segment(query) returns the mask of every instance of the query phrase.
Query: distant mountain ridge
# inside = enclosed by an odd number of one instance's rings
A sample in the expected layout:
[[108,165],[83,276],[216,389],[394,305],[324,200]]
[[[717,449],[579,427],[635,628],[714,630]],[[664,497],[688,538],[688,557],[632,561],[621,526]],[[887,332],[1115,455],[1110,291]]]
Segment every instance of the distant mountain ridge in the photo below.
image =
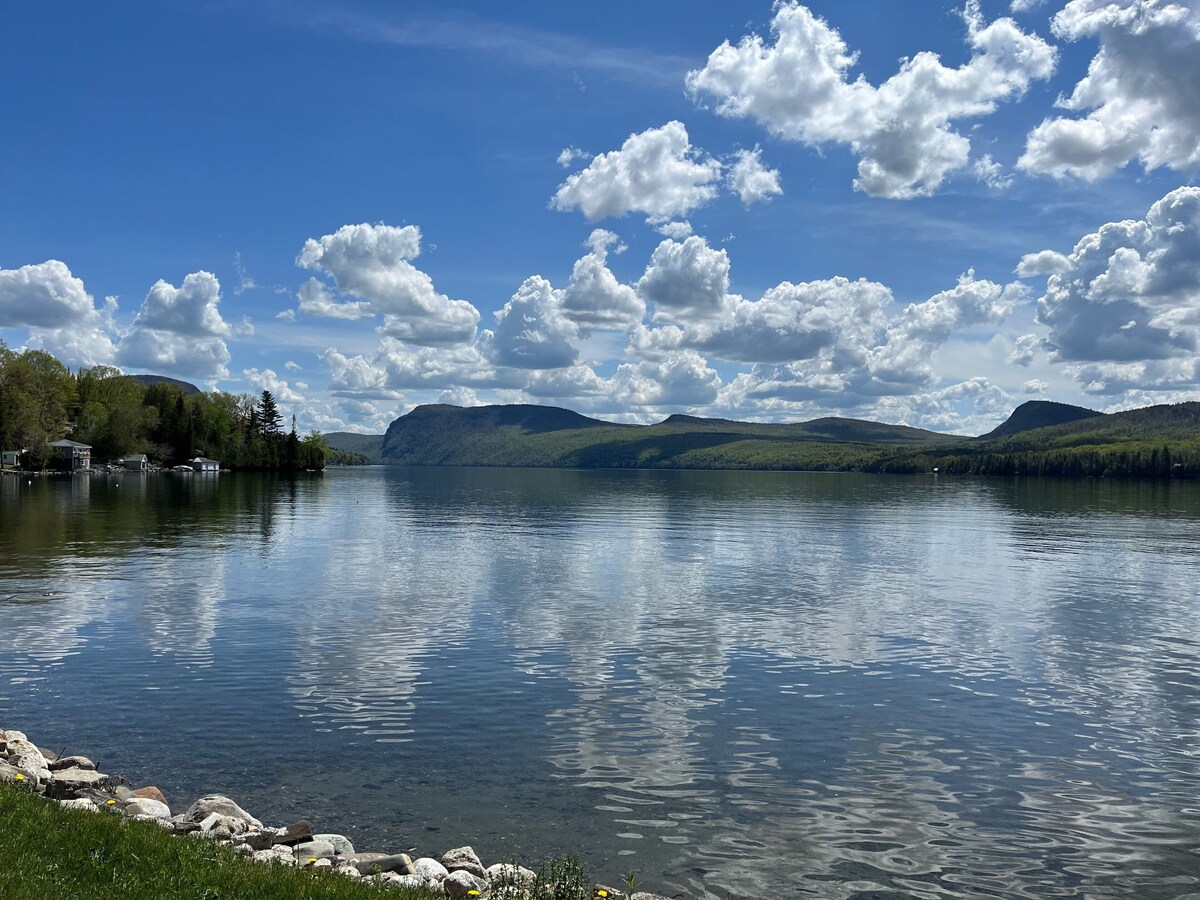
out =
[[1035,400],[1025,402],[1016,408],[1006,421],[992,431],[980,437],[979,441],[997,439],[1040,428],[1067,424],[1078,420],[1103,416],[1100,412],[1086,408],[1050,401]]
[[1112,475],[1116,477],[1185,477],[1200,473],[1200,403],[1165,405],[1112,414],[1046,401],[1031,401],[1018,407],[1004,424],[979,438],[950,435],[904,426],[834,416],[796,423],[751,423],[678,414],[650,426],[609,423],[563,408],[531,405],[460,407],[439,404],[420,406],[393,421],[384,436],[334,433],[325,436],[331,447],[367,455],[375,462],[397,465],[809,470],[817,471],[942,472],[972,474]]
[[333,432],[322,435],[330,449],[362,454],[370,459],[372,463],[380,463],[383,435],[372,435],[349,432]]
[[150,387],[160,384],[166,384],[177,388],[186,396],[193,396],[204,392],[195,385],[185,381],[162,375],[146,374],[116,376],[136,381],[146,387]]

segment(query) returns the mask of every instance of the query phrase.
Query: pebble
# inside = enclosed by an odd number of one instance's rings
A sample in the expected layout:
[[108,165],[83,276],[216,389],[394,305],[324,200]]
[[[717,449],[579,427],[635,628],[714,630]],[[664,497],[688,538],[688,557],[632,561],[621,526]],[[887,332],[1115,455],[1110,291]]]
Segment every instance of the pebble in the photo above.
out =
[[[110,777],[97,771],[93,761],[82,755],[61,756],[40,750],[19,730],[0,730],[0,780],[22,780],[70,810],[122,812],[133,820],[153,823],[180,835],[216,840],[231,846],[238,853],[262,864],[329,870],[343,877],[391,887],[427,888],[456,900],[490,893],[496,897],[526,898],[537,877],[532,870],[510,863],[498,863],[485,869],[472,846],[450,849],[438,859],[424,855],[414,863],[406,853],[356,853],[352,841],[340,834],[316,834],[306,819],[283,828],[268,828],[227,796],[213,793],[200,798],[182,814],[174,816],[160,788],[148,786],[134,790],[124,785],[110,786]],[[606,900],[626,900],[625,893],[602,884],[595,884],[591,895]],[[668,900],[660,895],[637,891],[627,900]]]

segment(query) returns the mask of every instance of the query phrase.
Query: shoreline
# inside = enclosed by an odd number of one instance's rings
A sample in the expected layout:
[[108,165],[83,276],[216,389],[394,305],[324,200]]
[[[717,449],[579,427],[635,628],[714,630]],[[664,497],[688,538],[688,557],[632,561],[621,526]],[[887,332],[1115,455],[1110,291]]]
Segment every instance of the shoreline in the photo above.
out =
[[258,863],[269,866],[300,869],[386,888],[426,889],[450,898],[522,898],[550,896],[547,890],[566,879],[586,896],[608,900],[668,900],[630,885],[623,890],[597,881],[586,887],[581,866],[573,860],[543,864],[536,872],[513,861],[496,862],[486,867],[470,845],[449,849],[438,857],[425,856],[412,859],[407,852],[359,852],[345,835],[319,832],[308,819],[281,826],[266,825],[225,794],[209,794],[195,800],[181,813],[173,813],[166,797],[157,786],[131,787],[124,779],[99,772],[92,760],[79,754],[61,755],[34,744],[22,731],[0,728],[0,781],[16,784],[64,808],[117,816],[154,825],[179,837],[215,841]]

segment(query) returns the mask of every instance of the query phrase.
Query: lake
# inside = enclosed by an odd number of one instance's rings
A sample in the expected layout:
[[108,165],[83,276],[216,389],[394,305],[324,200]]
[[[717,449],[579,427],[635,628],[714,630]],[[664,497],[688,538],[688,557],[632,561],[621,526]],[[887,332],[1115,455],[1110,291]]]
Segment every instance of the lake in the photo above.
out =
[[1130,483],[773,473],[358,468],[292,480],[247,474],[0,478],[0,721],[55,749],[88,754],[107,772],[161,787],[179,812],[200,793],[220,790],[274,825],[309,817],[321,830],[345,832],[360,849],[436,854],[469,842],[487,864],[515,856],[526,863],[573,852],[603,881],[633,870],[648,890],[697,898],[1200,897],[1200,487],[1192,483]]

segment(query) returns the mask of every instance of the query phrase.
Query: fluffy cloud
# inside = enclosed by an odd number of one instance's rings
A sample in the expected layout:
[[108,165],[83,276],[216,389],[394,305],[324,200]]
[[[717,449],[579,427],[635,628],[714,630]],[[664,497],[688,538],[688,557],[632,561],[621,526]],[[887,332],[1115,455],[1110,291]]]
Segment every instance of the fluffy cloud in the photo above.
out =
[[321,282],[314,278],[309,278],[301,287],[297,294],[299,312],[331,318],[354,320],[373,315],[372,304],[366,301],[346,301],[336,299]]
[[922,302],[909,305],[888,329],[883,343],[870,354],[869,372],[874,385],[884,393],[905,392],[905,386],[929,384],[935,377],[932,361],[933,353],[948,340],[952,333],[979,325],[997,325],[1005,319],[1015,304],[1026,297],[1026,288],[1018,283],[1002,286],[991,281],[975,279],[973,271],[960,277],[957,285]]
[[468,302],[449,298],[437,292],[429,275],[410,264],[420,253],[421,231],[415,226],[393,227],[385,224],[345,225],[333,234],[307,240],[297,259],[298,266],[331,276],[338,292],[358,299],[351,301],[339,301],[323,290],[318,282],[310,282],[301,290],[301,311],[344,318],[357,318],[367,314],[384,316],[381,332],[414,344],[431,346],[461,343],[472,340],[479,320],[478,310]]
[[645,409],[672,408],[695,408],[710,404],[716,399],[721,386],[721,379],[701,355],[692,350],[668,354],[661,359],[633,364],[622,364],[613,376],[612,398],[623,406]]
[[752,150],[742,150],[737,152],[727,174],[727,183],[730,189],[736,193],[744,204],[749,205],[754,203],[768,200],[774,195],[782,194],[779,170],[769,169],[761,161],[761,149],[757,146]]
[[663,236],[676,240],[681,240],[689,236],[693,233],[693,228],[688,220],[677,220],[663,223],[655,226],[655,230]]
[[292,388],[288,381],[280,378],[275,371],[269,368],[260,371],[255,368],[243,370],[242,377],[259,391],[270,391],[277,401],[288,403],[304,403],[305,397]]
[[1192,171],[1200,164],[1200,36],[1200,8],[1195,3],[1170,0],[1071,0],[1052,20],[1053,33],[1068,41],[1097,37],[1101,46],[1086,75],[1059,105],[1073,113],[1087,112],[1082,118],[1059,117],[1045,121],[1031,132],[1018,166],[1030,172],[1094,180],[1114,172],[1137,158],[1147,170],[1163,166]]
[[41,264],[27,265],[17,269],[0,269],[0,327],[20,327],[59,328],[95,313],[93,298],[87,292],[81,279],[74,276],[65,264],[57,260],[49,260]]
[[991,189],[999,191],[1008,189],[1013,184],[1014,176],[1005,173],[1002,165],[994,161],[988,153],[974,162],[971,170],[976,177]]
[[210,272],[200,271],[186,276],[180,288],[160,279],[151,287],[130,329],[122,337],[117,356],[118,364],[188,378],[211,380],[227,378],[230,353],[225,340],[233,331],[220,314],[221,291],[218,279]]
[[498,365],[523,369],[555,369],[572,365],[578,357],[578,350],[572,342],[579,334],[573,323],[562,314],[552,284],[540,276],[531,276],[521,285],[513,296],[497,314],[495,330],[482,333],[479,343],[482,354]]
[[661,127],[630,135],[620,149],[596,156],[585,169],[568,177],[558,188],[552,200],[553,207],[564,211],[578,209],[591,221],[638,211],[656,220],[682,216],[712,200],[717,194],[722,168],[720,162],[691,145],[685,125],[678,121],[672,121]]
[[650,262],[637,285],[637,291],[644,300],[655,304],[654,320],[668,323],[689,321],[695,318],[715,315],[724,308],[729,287],[729,260],[726,251],[710,248],[705,240],[698,236],[691,236],[680,242],[668,240],[661,242],[653,252]]
[[852,281],[840,277],[828,280],[796,284],[785,282],[769,290],[756,302],[733,297],[727,315],[716,321],[700,322],[684,330],[683,342],[724,359],[739,361],[774,363],[813,358],[822,351],[837,346],[866,346],[886,322],[883,310],[891,300],[891,292],[882,285],[864,280]]
[[877,88],[860,77],[852,81],[847,76],[856,59],[836,30],[796,2],[779,2],[771,25],[775,38],[770,44],[758,35],[747,35],[735,47],[727,41],[711,53],[704,68],[689,72],[686,83],[692,94],[714,97],[718,114],[753,118],[779,136],[817,146],[830,141],[847,144],[860,158],[856,187],[872,195],[900,199],[931,194],[950,173],[968,165],[970,140],[950,128],[953,121],[992,113],[998,102],[1021,95],[1033,80],[1050,77],[1056,64],[1056,50],[1040,38],[1023,32],[1010,18],[984,25],[976,0],[968,0],[965,15],[972,58],[960,68],[945,68],[936,54],[925,51],[903,62],[900,71]]
[[586,327],[625,327],[640,321],[645,316],[645,304],[632,288],[619,282],[607,266],[608,249],[616,244],[616,253],[624,250],[616,235],[603,229],[595,229],[587,241],[591,251],[575,263],[569,284],[561,295],[562,313],[571,321]]
[[116,352],[112,339],[114,330],[112,318],[116,310],[116,298],[107,298],[104,306],[98,310],[80,278],[74,276],[65,264],[57,260],[49,260],[43,263],[10,270],[0,269],[0,328],[29,328],[28,346],[47,350],[70,365],[85,366],[112,363]]
[[[1081,239],[1067,258],[1070,268],[1049,277],[1045,295],[1038,301],[1038,321],[1049,328],[1047,343],[1057,361],[1128,364],[1192,356],[1200,342],[1200,188],[1187,187],[1174,190],[1152,206],[1145,219],[1109,223]],[[1078,376],[1088,382],[1112,386],[1122,380],[1089,368]],[[1178,384],[1179,372],[1149,375],[1156,382]]]
[[1020,277],[1027,278],[1064,273],[1071,268],[1070,260],[1064,255],[1055,251],[1045,250],[1039,252],[1024,254],[1014,272]]

